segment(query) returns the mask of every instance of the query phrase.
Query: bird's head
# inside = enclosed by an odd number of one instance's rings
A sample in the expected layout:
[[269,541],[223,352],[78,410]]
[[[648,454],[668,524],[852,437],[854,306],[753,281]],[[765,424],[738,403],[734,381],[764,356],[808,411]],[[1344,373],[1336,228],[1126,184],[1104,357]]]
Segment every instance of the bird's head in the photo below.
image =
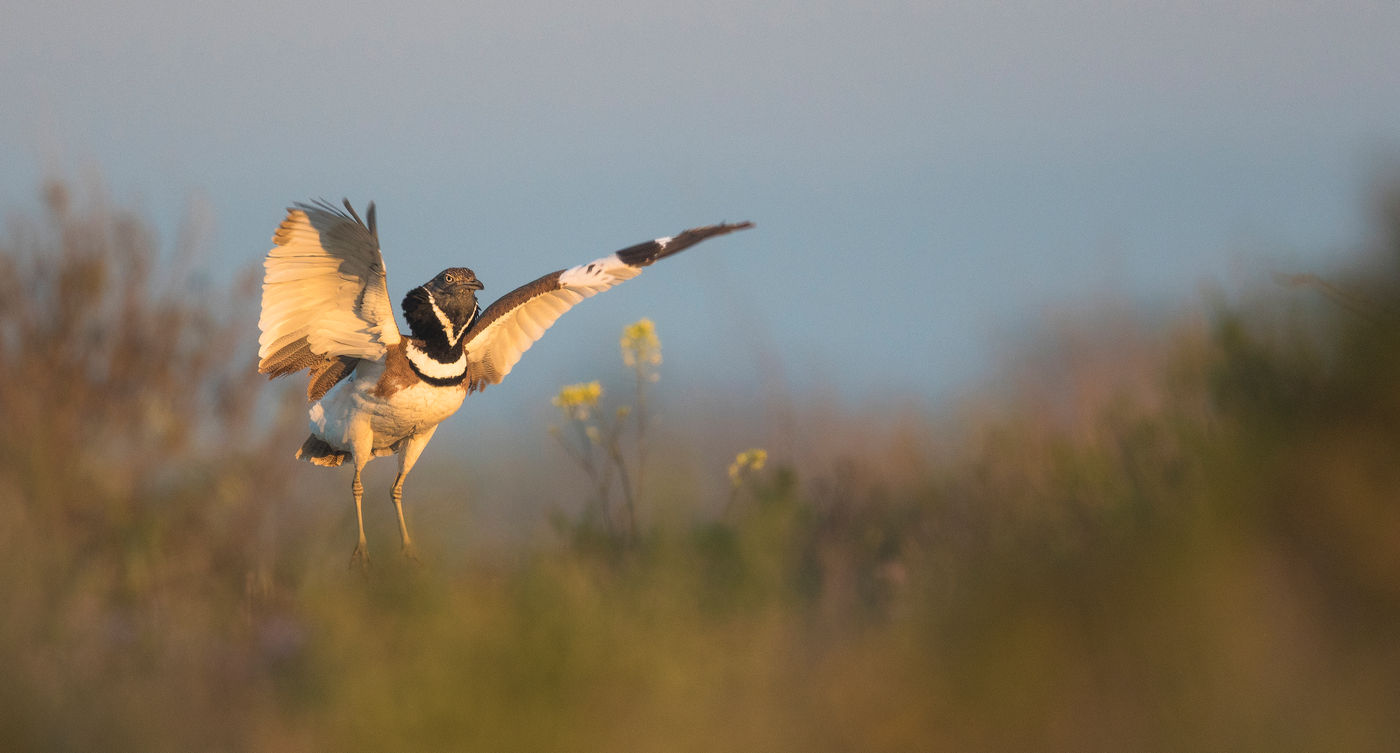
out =
[[454,322],[463,322],[478,310],[475,292],[485,288],[471,269],[460,267],[445,269],[422,287],[432,293],[433,299]]
[[469,268],[448,268],[426,283],[410,291],[402,301],[402,309],[415,336],[427,340],[433,340],[440,336],[447,338],[442,341],[452,345],[480,310],[474,292],[485,288]]

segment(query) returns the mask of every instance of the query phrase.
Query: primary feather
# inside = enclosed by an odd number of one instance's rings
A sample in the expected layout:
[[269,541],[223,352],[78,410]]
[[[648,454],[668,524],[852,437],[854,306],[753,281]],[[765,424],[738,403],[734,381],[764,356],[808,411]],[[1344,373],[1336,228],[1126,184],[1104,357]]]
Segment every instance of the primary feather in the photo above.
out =
[[380,359],[401,338],[387,291],[385,267],[378,244],[373,203],[367,210],[369,225],[363,222],[346,201],[348,214],[324,202],[294,205],[274,235],[275,246],[266,257],[259,344],[259,372],[277,376],[309,368],[330,373],[342,359]]
[[513,291],[489,306],[467,332],[468,377],[470,390],[479,390],[490,384],[499,383],[512,369],[522,356],[562,314],[583,300],[640,274],[644,267],[696,244],[708,238],[751,227],[752,223],[720,224],[687,230],[676,236],[661,238],[635,245],[588,263],[546,275]]

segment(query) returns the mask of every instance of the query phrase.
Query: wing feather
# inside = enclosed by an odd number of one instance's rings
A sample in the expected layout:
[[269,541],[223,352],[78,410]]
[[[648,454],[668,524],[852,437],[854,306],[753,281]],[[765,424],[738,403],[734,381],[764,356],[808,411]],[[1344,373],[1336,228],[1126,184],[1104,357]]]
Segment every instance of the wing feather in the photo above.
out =
[[521,357],[564,313],[583,300],[640,274],[642,268],[711,237],[751,227],[751,222],[732,224],[721,224],[687,230],[676,236],[644,242],[586,264],[548,274],[507,294],[487,308],[476,320],[467,334],[468,382],[471,390],[479,390],[490,384],[498,383],[510,372]]
[[312,367],[314,373],[309,393],[322,392],[353,369],[353,359],[383,359],[386,349],[401,340],[387,288],[385,265],[379,248],[373,203],[369,205],[366,224],[346,200],[345,211],[324,202],[294,205],[273,236],[274,244],[265,261],[259,344],[259,371],[275,377]]

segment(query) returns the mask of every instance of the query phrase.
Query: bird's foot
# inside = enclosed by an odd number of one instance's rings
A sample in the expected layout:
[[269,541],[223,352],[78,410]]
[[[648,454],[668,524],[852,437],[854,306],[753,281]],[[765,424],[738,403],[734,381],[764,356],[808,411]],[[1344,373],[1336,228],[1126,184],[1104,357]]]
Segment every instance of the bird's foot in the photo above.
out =
[[350,569],[357,570],[363,575],[367,575],[371,567],[371,562],[367,550],[366,542],[360,541],[357,545],[351,556],[349,564]]
[[418,555],[416,547],[411,542],[405,544],[402,550],[402,554],[405,560],[415,569],[421,569],[425,566]]

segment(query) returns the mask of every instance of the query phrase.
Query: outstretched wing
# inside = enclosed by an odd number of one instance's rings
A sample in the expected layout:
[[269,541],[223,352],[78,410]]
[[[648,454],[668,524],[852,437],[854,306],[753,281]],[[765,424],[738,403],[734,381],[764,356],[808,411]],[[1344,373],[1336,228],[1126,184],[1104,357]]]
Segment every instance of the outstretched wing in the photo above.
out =
[[467,334],[468,381],[471,390],[479,390],[490,384],[500,383],[521,357],[563,313],[584,299],[640,274],[642,268],[709,238],[752,227],[751,222],[720,224],[686,230],[675,237],[657,239],[632,246],[589,263],[546,275],[513,291],[496,301],[479,316]]
[[293,206],[273,237],[275,245],[265,260],[259,346],[259,371],[275,377],[310,368],[313,376],[307,396],[316,399],[353,369],[357,359],[382,359],[387,348],[401,339],[387,290],[385,266],[379,248],[373,202],[367,208],[365,224],[346,199],[345,212],[323,201]]

